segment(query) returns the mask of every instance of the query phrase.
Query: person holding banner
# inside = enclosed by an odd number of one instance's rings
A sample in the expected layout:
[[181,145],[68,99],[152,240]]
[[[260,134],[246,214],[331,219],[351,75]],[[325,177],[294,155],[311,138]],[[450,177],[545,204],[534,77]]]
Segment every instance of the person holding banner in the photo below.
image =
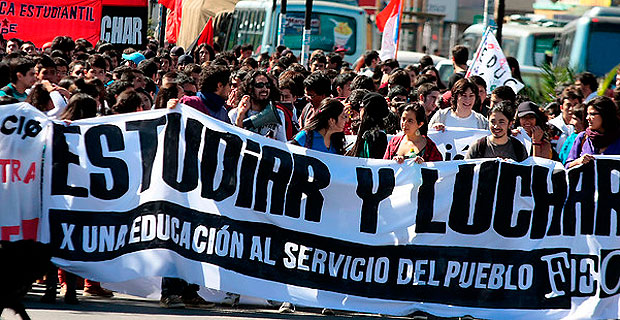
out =
[[594,155],[620,155],[620,119],[618,118],[617,109],[614,103],[610,98],[602,96],[594,98],[586,104],[587,108],[586,118],[588,125],[585,131],[578,134],[571,150],[567,158],[566,165],[566,169],[579,165],[588,163],[594,159]]
[[419,164],[424,162],[435,161],[442,161],[443,159],[441,154],[433,141],[426,136],[427,130],[425,108],[420,104],[416,102],[404,106],[400,111],[401,116],[400,123],[402,132],[392,138],[389,142],[385,153],[382,159],[392,159],[400,163],[407,159],[413,158],[415,162]]
[[510,127],[512,126],[514,115],[512,103],[506,101],[502,101],[492,107],[489,113],[489,128],[491,135],[481,138],[471,145],[466,155],[465,159],[492,158],[496,158],[511,159],[518,162],[525,160],[528,156],[526,149],[520,141],[510,135]]
[[436,112],[429,122],[429,127],[442,132],[447,127],[458,127],[484,129],[488,129],[488,122],[486,118],[479,113],[473,111],[474,106],[479,103],[478,86],[473,82],[468,79],[459,79],[454,85],[452,89],[451,108],[442,109]]

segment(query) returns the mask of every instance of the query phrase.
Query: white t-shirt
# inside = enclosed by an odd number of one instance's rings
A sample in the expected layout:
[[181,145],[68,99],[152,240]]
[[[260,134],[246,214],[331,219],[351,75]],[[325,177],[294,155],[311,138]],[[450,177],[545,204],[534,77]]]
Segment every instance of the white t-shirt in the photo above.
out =
[[[259,134],[264,136],[268,136],[280,141],[285,142],[287,141],[286,134],[286,130],[284,126],[286,122],[284,114],[281,110],[277,109],[277,112],[280,119],[280,124],[271,124],[258,128],[258,130],[254,129],[250,130],[251,131]],[[235,109],[230,110],[228,114],[232,124],[235,124],[238,114],[238,108],[233,108]],[[247,113],[246,118],[258,113],[260,112],[249,109]]]
[[447,127],[456,127],[469,128],[478,129],[478,122],[475,116],[473,110],[469,117],[465,118],[461,118],[455,115],[454,111],[450,111],[447,116],[444,125]]
[[564,143],[570,134],[571,135],[574,131],[574,127],[569,124],[567,125],[564,120],[561,114],[556,117],[550,120],[548,123],[556,127],[562,131],[562,133],[557,140],[552,138],[550,142],[557,153],[560,153],[562,147]]

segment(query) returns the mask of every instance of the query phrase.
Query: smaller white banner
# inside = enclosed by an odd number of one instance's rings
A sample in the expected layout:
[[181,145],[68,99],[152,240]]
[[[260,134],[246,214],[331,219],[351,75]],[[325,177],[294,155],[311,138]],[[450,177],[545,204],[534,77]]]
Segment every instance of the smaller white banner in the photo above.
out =
[[509,86],[517,93],[525,86],[512,77],[511,71],[504,54],[494,34],[488,29],[483,36],[483,38],[474,56],[475,59],[469,68],[466,74],[466,78],[475,75],[482,77],[487,82],[487,90],[489,94],[498,86]]

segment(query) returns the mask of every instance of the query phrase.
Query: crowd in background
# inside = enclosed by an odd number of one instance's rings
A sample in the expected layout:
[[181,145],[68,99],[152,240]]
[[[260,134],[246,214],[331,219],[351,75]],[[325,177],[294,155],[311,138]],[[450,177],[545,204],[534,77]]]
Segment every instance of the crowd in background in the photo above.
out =
[[[568,168],[589,162],[596,154],[620,155],[619,90],[609,97],[597,96],[598,80],[590,72],[578,75],[575,82],[558,87],[554,103],[540,107],[506,86],[496,87],[489,95],[484,79],[477,76],[464,78],[469,53],[466,47],[457,46],[450,50],[455,72],[446,83],[442,82],[430,56],[423,57],[418,64],[404,66],[392,59],[381,61],[376,51],[367,51],[354,66],[344,61],[347,50],[339,47],[333,52],[313,51],[306,66],[301,64],[294,52],[283,46],[277,47],[273,54],[257,53],[251,45],[240,45],[227,52],[203,43],[189,51],[179,46],[161,45],[151,38],[144,50],[127,49],[119,50],[112,44],[101,42],[94,45],[85,40],[60,36],[38,48],[31,42],[11,38],[0,45],[3,58],[0,64],[0,105],[26,101],[50,117],[63,120],[73,120],[162,108],[174,108],[182,102],[214,118],[274,139],[325,152],[356,157],[386,159],[402,162],[409,158],[418,163],[443,160],[442,155],[427,134],[431,130],[459,127],[491,130],[489,135],[470,145],[466,158],[506,158],[521,162],[530,155],[560,161]],[[187,305],[210,306],[196,295],[196,288],[179,279],[163,278],[161,304],[166,307],[182,307]],[[59,271],[66,302],[77,303],[75,276]],[[113,294],[92,281],[84,280],[84,293],[108,297]],[[55,269],[47,276],[50,290],[43,299],[55,301]],[[517,138],[520,126],[533,142],[529,151]],[[514,77],[520,80],[518,61],[508,58]],[[284,302],[280,311],[289,313],[295,307]],[[238,296],[232,293],[227,296],[231,304],[238,303]],[[356,139],[344,139],[348,134]]]

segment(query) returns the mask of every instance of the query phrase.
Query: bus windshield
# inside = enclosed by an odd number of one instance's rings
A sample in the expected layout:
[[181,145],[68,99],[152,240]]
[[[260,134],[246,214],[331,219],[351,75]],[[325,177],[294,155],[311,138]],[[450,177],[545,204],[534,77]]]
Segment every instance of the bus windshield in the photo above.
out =
[[588,41],[588,46],[586,64],[586,70],[596,74],[602,75],[608,73],[618,62],[618,52],[620,52],[620,25],[612,23],[592,23],[590,35]]
[[[323,13],[313,13],[311,20],[311,35],[310,50],[321,49],[327,51],[331,51],[336,47],[342,47],[347,49],[347,54],[352,54],[357,51],[356,44],[356,33],[357,27],[356,20],[350,17]],[[284,41],[284,45],[293,50],[301,50],[305,12],[288,12],[286,15],[286,20]]]

